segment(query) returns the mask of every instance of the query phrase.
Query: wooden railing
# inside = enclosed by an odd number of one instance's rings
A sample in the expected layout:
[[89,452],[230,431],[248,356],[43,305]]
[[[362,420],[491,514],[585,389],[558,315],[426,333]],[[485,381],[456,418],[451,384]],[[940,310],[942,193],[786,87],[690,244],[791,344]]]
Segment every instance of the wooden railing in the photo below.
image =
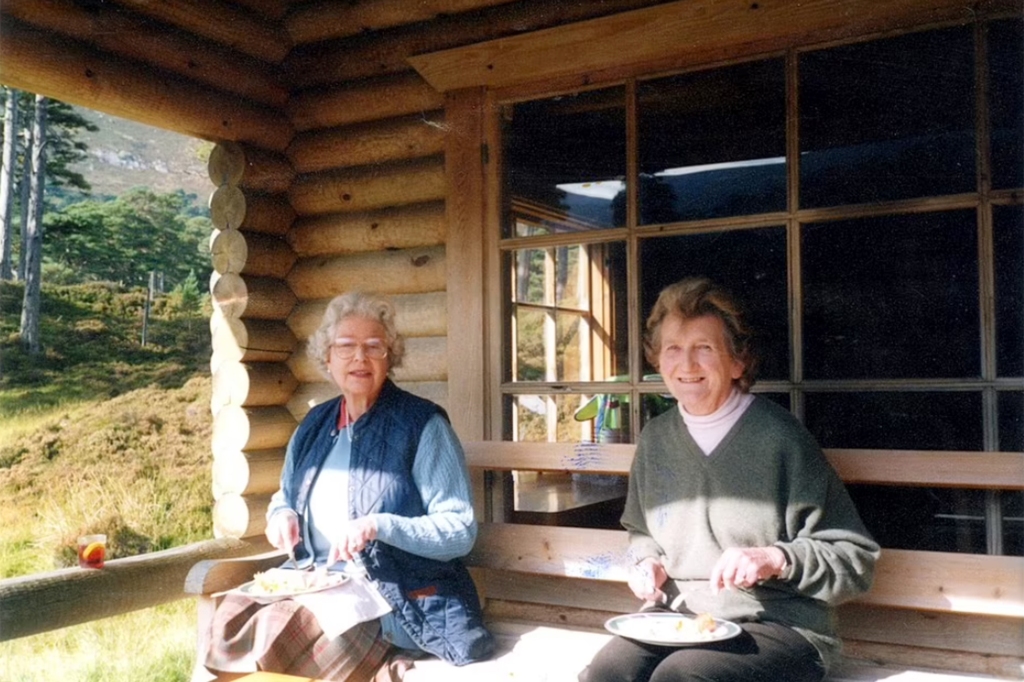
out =
[[244,556],[263,551],[267,547],[241,540],[217,539],[132,557],[107,561],[103,570],[69,568],[0,581],[0,642],[105,618],[190,597],[184,590],[187,574],[199,561]]

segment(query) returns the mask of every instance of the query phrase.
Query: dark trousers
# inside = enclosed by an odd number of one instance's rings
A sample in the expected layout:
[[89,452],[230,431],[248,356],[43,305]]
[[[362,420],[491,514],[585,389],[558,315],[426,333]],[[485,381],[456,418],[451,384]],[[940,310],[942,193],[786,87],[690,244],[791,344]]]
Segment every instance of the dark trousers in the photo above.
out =
[[598,652],[591,663],[578,677],[581,682],[821,682],[825,672],[817,651],[805,638],[790,628],[779,624],[750,622],[740,624],[744,632],[731,639],[696,646],[668,647],[645,644],[617,636]]

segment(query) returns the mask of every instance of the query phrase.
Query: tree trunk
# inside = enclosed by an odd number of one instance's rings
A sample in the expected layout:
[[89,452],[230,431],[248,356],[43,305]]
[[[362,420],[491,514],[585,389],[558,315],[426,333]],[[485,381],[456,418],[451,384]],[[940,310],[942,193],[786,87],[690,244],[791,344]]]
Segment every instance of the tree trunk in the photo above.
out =
[[16,162],[17,140],[19,134],[18,105],[19,91],[12,88],[4,88],[6,95],[4,118],[2,163],[0,170],[0,280],[11,280],[14,272],[11,261],[13,236],[12,222],[13,192],[16,176],[13,166]]
[[30,203],[26,233],[26,241],[22,244],[26,255],[25,262],[25,286],[20,331],[22,344],[30,354],[35,355],[41,351],[40,333],[41,267],[43,231],[42,216],[45,169],[45,157],[47,110],[47,98],[37,95],[35,101],[35,114],[33,124],[33,142],[31,148]]
[[20,209],[19,224],[21,248],[19,250],[19,256],[16,280],[25,281],[26,263],[26,248],[29,208],[31,164],[31,151],[33,147],[33,134],[32,127],[27,125],[23,130],[24,140],[22,144],[23,153],[22,158],[22,168],[19,187],[20,199],[19,205]]

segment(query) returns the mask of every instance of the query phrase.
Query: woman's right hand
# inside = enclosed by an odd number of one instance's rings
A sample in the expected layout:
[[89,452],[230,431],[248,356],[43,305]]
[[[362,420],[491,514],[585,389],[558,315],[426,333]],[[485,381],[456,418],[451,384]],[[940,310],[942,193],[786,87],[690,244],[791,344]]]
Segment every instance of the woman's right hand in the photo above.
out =
[[628,585],[637,598],[649,603],[660,603],[665,601],[666,596],[660,587],[667,580],[668,576],[661,562],[652,557],[647,557],[632,567],[628,579]]
[[299,543],[299,524],[297,514],[291,510],[284,510],[273,514],[268,521],[265,533],[268,540],[272,546],[279,550],[291,553],[292,548]]

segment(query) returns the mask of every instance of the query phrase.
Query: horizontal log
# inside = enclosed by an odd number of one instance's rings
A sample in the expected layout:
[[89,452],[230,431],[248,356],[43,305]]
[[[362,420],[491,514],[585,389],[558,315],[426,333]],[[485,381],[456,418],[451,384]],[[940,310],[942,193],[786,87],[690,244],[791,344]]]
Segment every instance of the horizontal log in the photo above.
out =
[[168,26],[135,14],[116,10],[106,3],[81,4],[57,0],[5,0],[2,13],[38,28],[45,29],[82,42],[122,58],[132,59],[242,97],[276,108],[283,107],[288,99],[288,91],[270,73],[266,64],[193,34],[180,32]]
[[[447,313],[445,292],[429,292],[416,294],[397,294],[388,297],[396,309],[395,321],[398,332],[407,338],[421,336],[442,336],[447,334]],[[299,302],[286,322],[296,338],[307,338],[313,334],[319,326],[330,298]]]
[[[382,32],[298,46],[290,52],[283,65],[290,82],[299,88],[358,80],[370,77],[403,72],[409,69],[409,57],[489,40],[499,37],[517,35],[655,4],[657,0],[593,0],[583,3],[568,3],[563,0],[533,0],[528,3],[520,2],[496,7],[466,16],[448,16],[428,23],[396,28]],[[565,63],[571,61],[560,57],[557,61]]]
[[257,233],[245,233],[245,240],[247,244],[247,258],[242,273],[247,275],[283,279],[291,269],[296,261],[297,257],[291,246],[283,239],[276,236]]
[[446,189],[443,157],[342,171],[298,175],[288,194],[292,207],[299,216],[307,216],[341,212],[361,211],[440,200],[444,200]]
[[297,423],[288,410],[281,406],[255,407],[247,408],[234,405],[228,405],[219,410],[213,419],[212,448],[215,457],[228,453],[244,450],[256,450],[282,447],[286,445]]
[[431,111],[412,117],[371,122],[324,130],[311,131],[298,134],[289,145],[287,154],[296,171],[304,173],[436,156],[444,152],[446,127],[443,112]]
[[261,194],[247,194],[246,199],[247,208],[245,217],[239,229],[243,232],[247,233],[251,232],[281,236],[286,235],[294,222],[296,215],[290,204],[286,194],[265,195]]
[[210,288],[213,304],[228,318],[239,318],[243,317],[270,320],[285,320],[297,302],[295,296],[284,281],[274,278],[246,276],[230,273],[219,276]]
[[265,20],[270,19],[274,20],[275,25],[284,19],[288,11],[290,3],[279,0],[231,0],[236,4],[245,7],[253,13],[262,16]]
[[[447,337],[413,337],[405,340],[405,355],[402,365],[393,369],[393,374],[396,381],[401,382],[447,381]],[[323,382],[324,378],[306,351],[304,343],[297,352],[292,355],[287,364],[293,374],[300,383]]]
[[364,32],[381,30],[409,24],[433,20],[437,17],[475,11],[485,8],[506,3],[512,0],[420,0],[412,4],[406,0],[377,0],[373,2],[344,2],[337,0],[322,0],[318,2],[298,6],[286,17],[285,28],[295,45],[351,36]]
[[371,251],[378,251],[442,245],[445,241],[447,226],[444,202],[431,202],[364,212],[330,214],[297,220],[286,237],[298,256],[335,255]]
[[286,407],[296,421],[300,422],[312,408],[336,397],[341,393],[336,384],[325,379],[315,383],[301,383],[287,403]]
[[245,54],[272,64],[280,63],[289,51],[290,38],[276,24],[221,0],[205,0],[201,4],[190,0],[162,0],[156,3],[145,0],[114,0],[121,6],[221,44]]
[[3,58],[0,62],[0,83],[12,87],[149,125],[204,139],[244,141],[265,148],[283,151],[292,137],[291,125],[282,114],[270,108],[148,66],[87,47],[83,44],[32,28],[15,19],[3,17]]
[[282,321],[272,321],[244,318],[229,318],[219,315],[219,319],[212,332],[212,342],[213,354],[223,361],[236,362],[284,362],[297,348],[298,342],[290,328]]
[[247,407],[285,405],[299,382],[286,364],[273,362],[246,363],[222,362],[212,377],[211,407],[215,416],[223,407],[231,405]]
[[234,185],[222,184],[213,191],[209,200],[210,218],[214,228],[219,230],[238,229],[243,223],[247,209],[246,197],[241,189]]
[[320,128],[329,128],[441,109],[445,103],[444,95],[438,92],[423,80],[417,73],[407,72],[328,88],[316,88],[294,93],[286,106],[288,116],[296,130],[305,131]]
[[304,300],[326,298],[356,289],[385,294],[423,293],[444,290],[446,285],[444,248],[440,247],[431,247],[388,252],[364,253],[333,257],[320,257],[308,258],[297,261],[288,276],[287,281],[295,295]]
[[[339,395],[340,391],[333,382],[323,382],[302,384],[298,387],[286,406],[295,419],[299,422],[313,407]],[[447,382],[399,382],[400,386],[411,393],[432,401],[447,410],[448,404]]]
[[137,556],[106,561],[104,568],[99,570],[72,568],[8,579],[0,581],[0,641],[6,641],[156,606],[184,598],[183,586],[190,570],[200,561],[244,555],[252,552],[250,544],[236,541],[212,540]]
[[213,511],[213,520],[214,534],[216,538],[233,538],[238,539],[253,538],[262,536],[266,527],[265,515],[271,495],[257,495],[245,496],[234,494],[226,494],[215,501]]
[[238,229],[215,229],[211,236],[210,244],[211,262],[213,270],[219,274],[240,273],[245,265],[248,255],[247,239]]
[[233,453],[226,453],[214,460],[212,476],[212,490],[215,501],[228,494],[247,495],[270,495],[280,487],[280,477],[286,452],[286,448],[271,448],[273,449],[244,451]]
[[295,174],[290,162],[286,156],[254,147],[230,142],[217,144],[212,151],[207,165],[209,178],[217,186],[224,184],[236,185],[248,190],[269,194],[286,192]]

